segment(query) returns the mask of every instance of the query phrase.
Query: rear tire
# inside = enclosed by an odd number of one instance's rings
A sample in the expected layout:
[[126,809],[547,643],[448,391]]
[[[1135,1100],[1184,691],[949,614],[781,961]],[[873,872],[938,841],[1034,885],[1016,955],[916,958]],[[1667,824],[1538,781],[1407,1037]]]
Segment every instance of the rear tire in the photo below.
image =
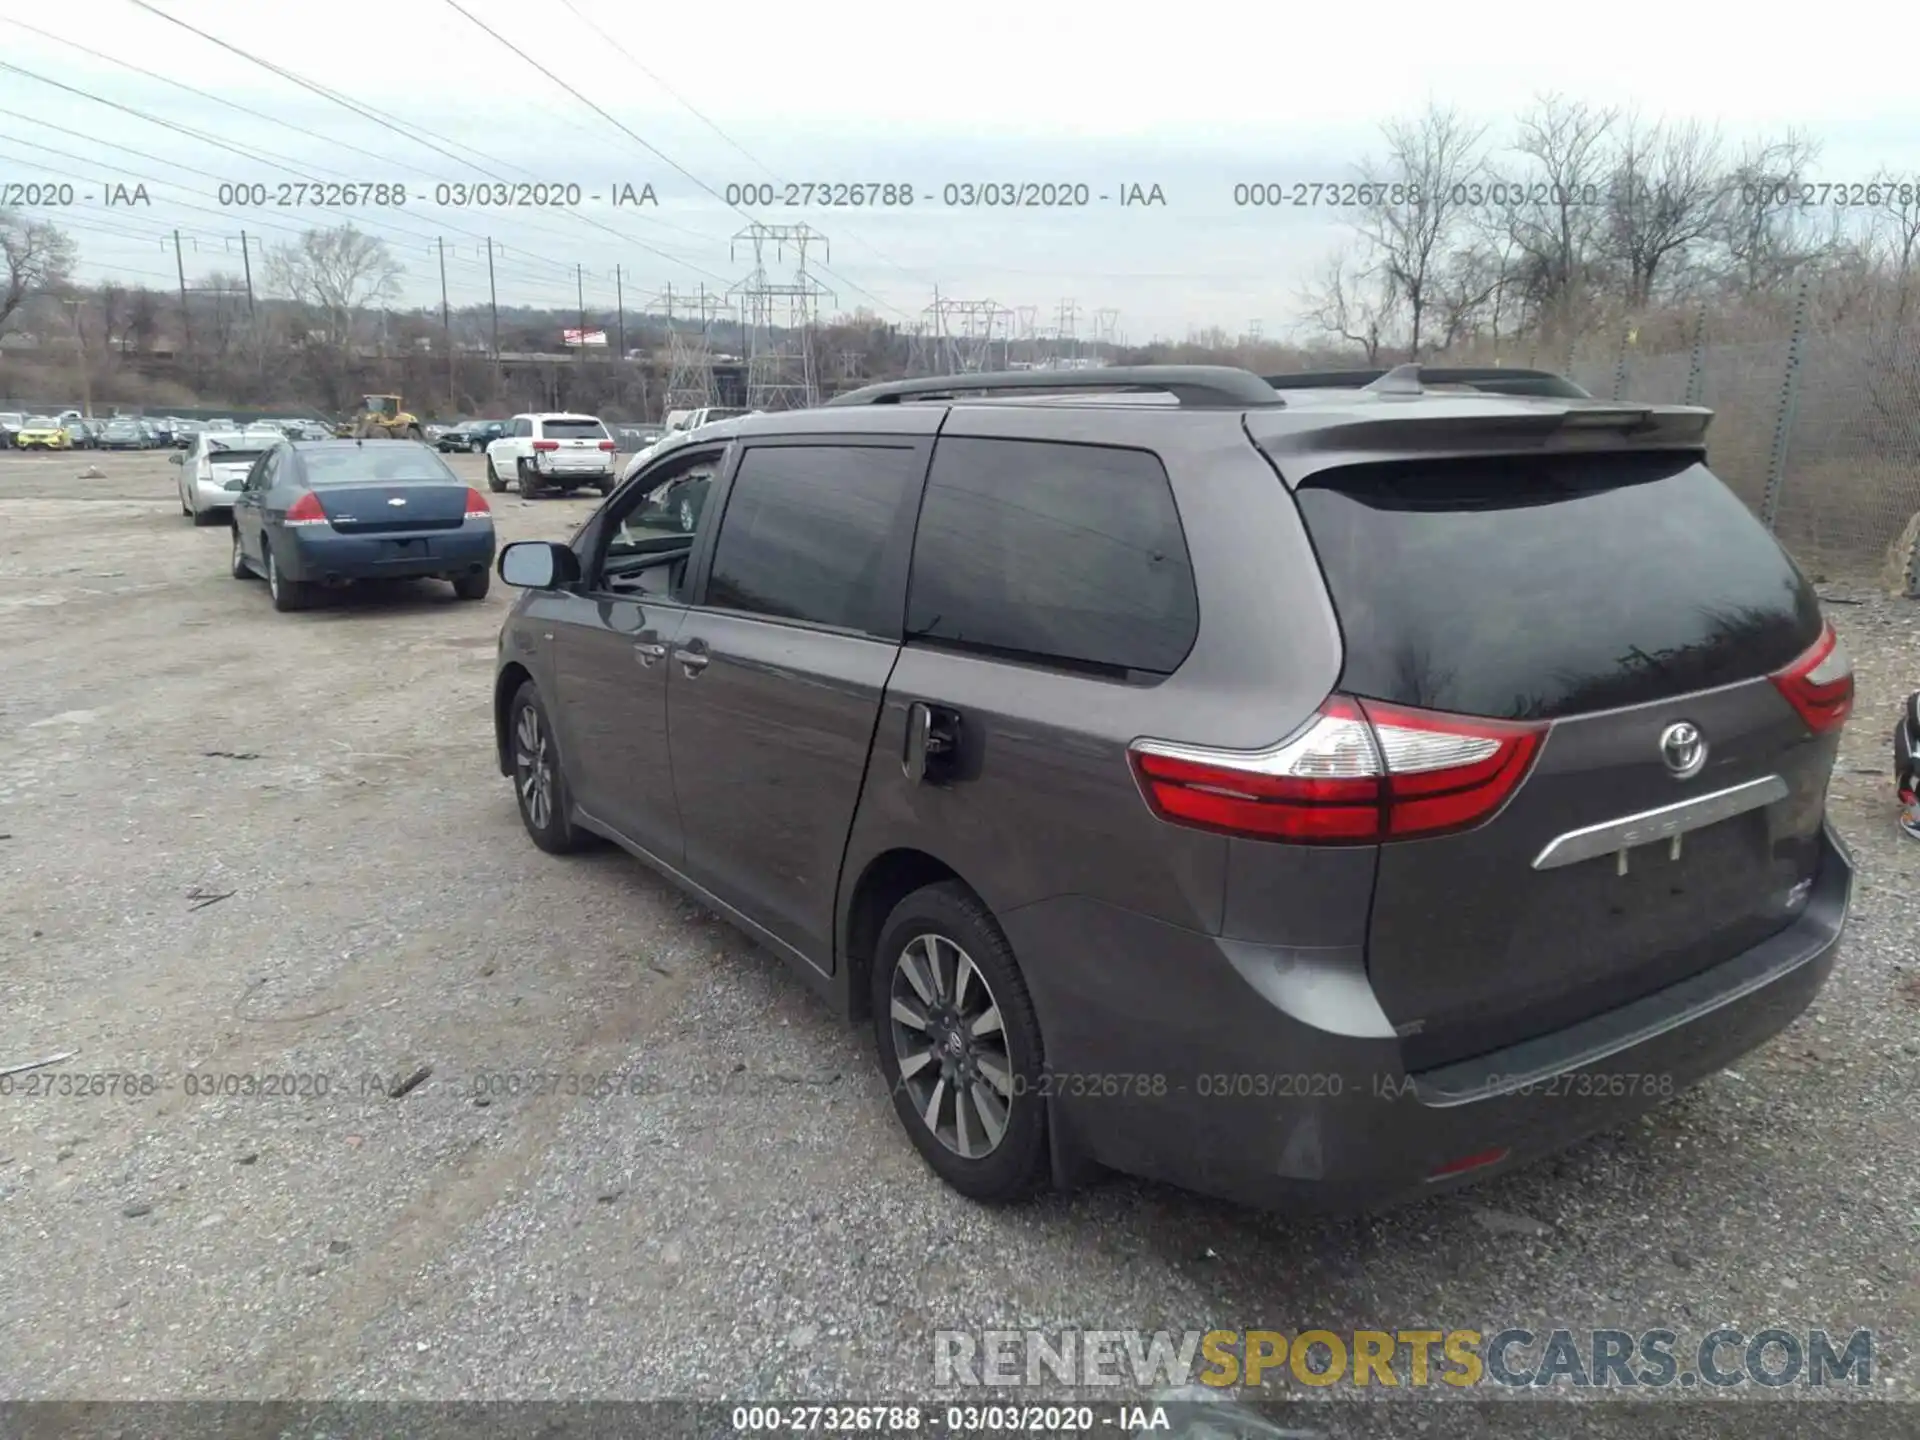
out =
[[495,493],[505,493],[508,487],[506,481],[500,477],[495,468],[492,457],[488,455],[486,462],[486,474],[490,490]]
[[617,486],[617,482],[611,478],[596,485],[597,492],[603,498],[611,496]]
[[522,497],[528,499],[534,498],[541,494],[543,488],[538,478],[524,459],[518,459],[516,465],[519,491]]
[[309,588],[304,583],[287,579],[281,574],[270,540],[263,545],[266,564],[266,577],[275,610],[285,614],[305,609],[309,602]]
[[880,1068],[902,1125],[926,1162],[950,1187],[979,1202],[997,1204],[1020,1200],[1043,1188],[1050,1176],[1046,1110],[1043,1094],[1045,1063],[1038,1020],[1015,956],[990,910],[965,886],[951,880],[915,891],[894,908],[883,929],[872,970],[872,1008]]
[[469,601],[483,600],[488,595],[490,588],[490,571],[483,570],[477,573],[459,576],[451,582],[458,598]]
[[508,738],[516,800],[522,823],[533,843],[548,854],[566,855],[590,848],[592,836],[576,827],[570,819],[570,795],[548,717],[535,685],[530,681],[521,686],[510,704]]
[[238,528],[235,524],[231,529],[232,542],[231,547],[230,572],[234,579],[249,580],[256,578],[255,573],[246,561]]
[[201,528],[209,528],[220,523],[221,517],[214,511],[191,511],[194,526]]

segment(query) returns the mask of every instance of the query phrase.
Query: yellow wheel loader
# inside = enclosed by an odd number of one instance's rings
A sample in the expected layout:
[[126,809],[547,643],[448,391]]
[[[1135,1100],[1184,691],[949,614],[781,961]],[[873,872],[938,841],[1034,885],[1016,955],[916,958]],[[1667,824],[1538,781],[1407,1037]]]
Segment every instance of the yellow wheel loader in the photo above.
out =
[[423,440],[424,432],[418,418],[402,408],[402,398],[396,395],[368,395],[363,397],[362,409],[353,420],[336,431],[344,438],[399,438]]

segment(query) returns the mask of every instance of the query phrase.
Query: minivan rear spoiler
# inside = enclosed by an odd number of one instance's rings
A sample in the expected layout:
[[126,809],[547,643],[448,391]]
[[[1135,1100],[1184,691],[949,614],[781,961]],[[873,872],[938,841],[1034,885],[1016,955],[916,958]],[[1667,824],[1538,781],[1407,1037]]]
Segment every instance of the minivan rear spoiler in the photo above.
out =
[[1297,485],[1313,474],[1335,467],[1423,458],[1613,451],[1675,450],[1704,453],[1713,410],[1683,405],[1625,405],[1609,402],[1475,396],[1461,396],[1443,410],[1429,407],[1413,410],[1367,408],[1332,423],[1311,424],[1305,412],[1247,415],[1246,426],[1250,438],[1278,466],[1287,482]]

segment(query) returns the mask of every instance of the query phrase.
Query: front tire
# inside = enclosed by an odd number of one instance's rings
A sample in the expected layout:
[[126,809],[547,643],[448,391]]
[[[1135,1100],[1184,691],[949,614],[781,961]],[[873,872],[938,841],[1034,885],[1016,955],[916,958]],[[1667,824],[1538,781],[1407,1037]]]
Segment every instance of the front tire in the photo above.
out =
[[570,798],[550,723],[535,684],[529,680],[515,693],[509,712],[509,740],[516,800],[524,828],[537,847],[550,854],[565,855],[589,848],[591,836],[574,825],[570,818]]
[[305,609],[309,602],[309,589],[304,583],[287,579],[281,572],[270,541],[264,541],[263,546],[266,564],[266,578],[275,610],[285,614]]
[[880,1067],[902,1125],[928,1165],[952,1188],[977,1201],[996,1204],[1022,1199],[1042,1188],[1049,1178],[1047,1119],[1042,1092],[1045,1065],[1038,1021],[1016,959],[992,912],[959,882],[944,882],[918,890],[897,904],[883,929],[872,972],[872,1007]]
[[488,595],[490,588],[490,572],[485,569],[480,572],[458,576],[452,582],[456,594],[461,600],[474,601],[483,600]]
[[486,473],[490,490],[495,493],[504,493],[508,488],[507,483],[497,472],[492,457],[488,454],[486,462]]

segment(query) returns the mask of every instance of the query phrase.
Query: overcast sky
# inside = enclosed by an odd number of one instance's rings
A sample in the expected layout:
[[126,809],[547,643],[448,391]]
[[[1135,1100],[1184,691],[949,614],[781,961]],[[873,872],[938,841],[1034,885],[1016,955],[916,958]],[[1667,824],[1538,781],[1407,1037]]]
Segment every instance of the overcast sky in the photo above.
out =
[[[1914,6],[1823,7],[1819,23],[1777,21],[1754,7],[1617,1],[1604,7],[1218,4],[1204,6],[983,5],[972,11],[849,0],[818,8],[735,0],[724,7],[638,5],[617,0],[458,0],[364,0],[337,0],[310,11],[251,0],[151,0],[154,8],[415,131],[413,140],[124,0],[0,1],[0,60],[72,89],[0,69],[0,184],[72,184],[75,204],[41,214],[72,227],[89,278],[172,287],[177,226],[189,284],[240,264],[240,232],[269,244],[349,217],[279,205],[286,182],[390,181],[409,187],[405,207],[360,207],[358,222],[386,237],[407,271],[406,302],[438,304],[440,241],[453,303],[485,303],[490,235],[500,302],[572,306],[580,266],[590,309],[612,309],[617,266],[630,309],[663,291],[726,290],[752,268],[751,249],[732,240],[750,221],[810,225],[827,238],[813,271],[838,311],[864,306],[896,321],[919,316],[935,294],[1037,308],[1043,325],[1071,300],[1084,336],[1101,308],[1135,341],[1205,326],[1284,332],[1306,274],[1345,233],[1327,212],[1236,209],[1236,181],[1343,181],[1378,143],[1380,121],[1440,101],[1504,131],[1541,91],[1719,125],[1730,140],[1802,126],[1824,143],[1820,179],[1845,183],[1889,165],[1920,173],[1920,93],[1910,61],[1920,29]],[[723,203],[728,184],[908,183],[913,207],[851,210]],[[956,209],[941,204],[945,185],[1001,181],[1087,185],[1093,204],[1070,211]],[[578,208],[456,208],[435,204],[436,186],[537,179],[582,187]],[[150,205],[103,205],[104,185],[145,183]],[[613,206],[614,187],[652,184],[658,207]],[[265,184],[267,206],[223,204],[220,187]],[[1119,195],[1159,185],[1165,206],[1121,207]],[[231,104],[126,69],[135,65]],[[768,256],[769,269],[792,271],[792,253]],[[212,136],[253,159],[157,122]]]

